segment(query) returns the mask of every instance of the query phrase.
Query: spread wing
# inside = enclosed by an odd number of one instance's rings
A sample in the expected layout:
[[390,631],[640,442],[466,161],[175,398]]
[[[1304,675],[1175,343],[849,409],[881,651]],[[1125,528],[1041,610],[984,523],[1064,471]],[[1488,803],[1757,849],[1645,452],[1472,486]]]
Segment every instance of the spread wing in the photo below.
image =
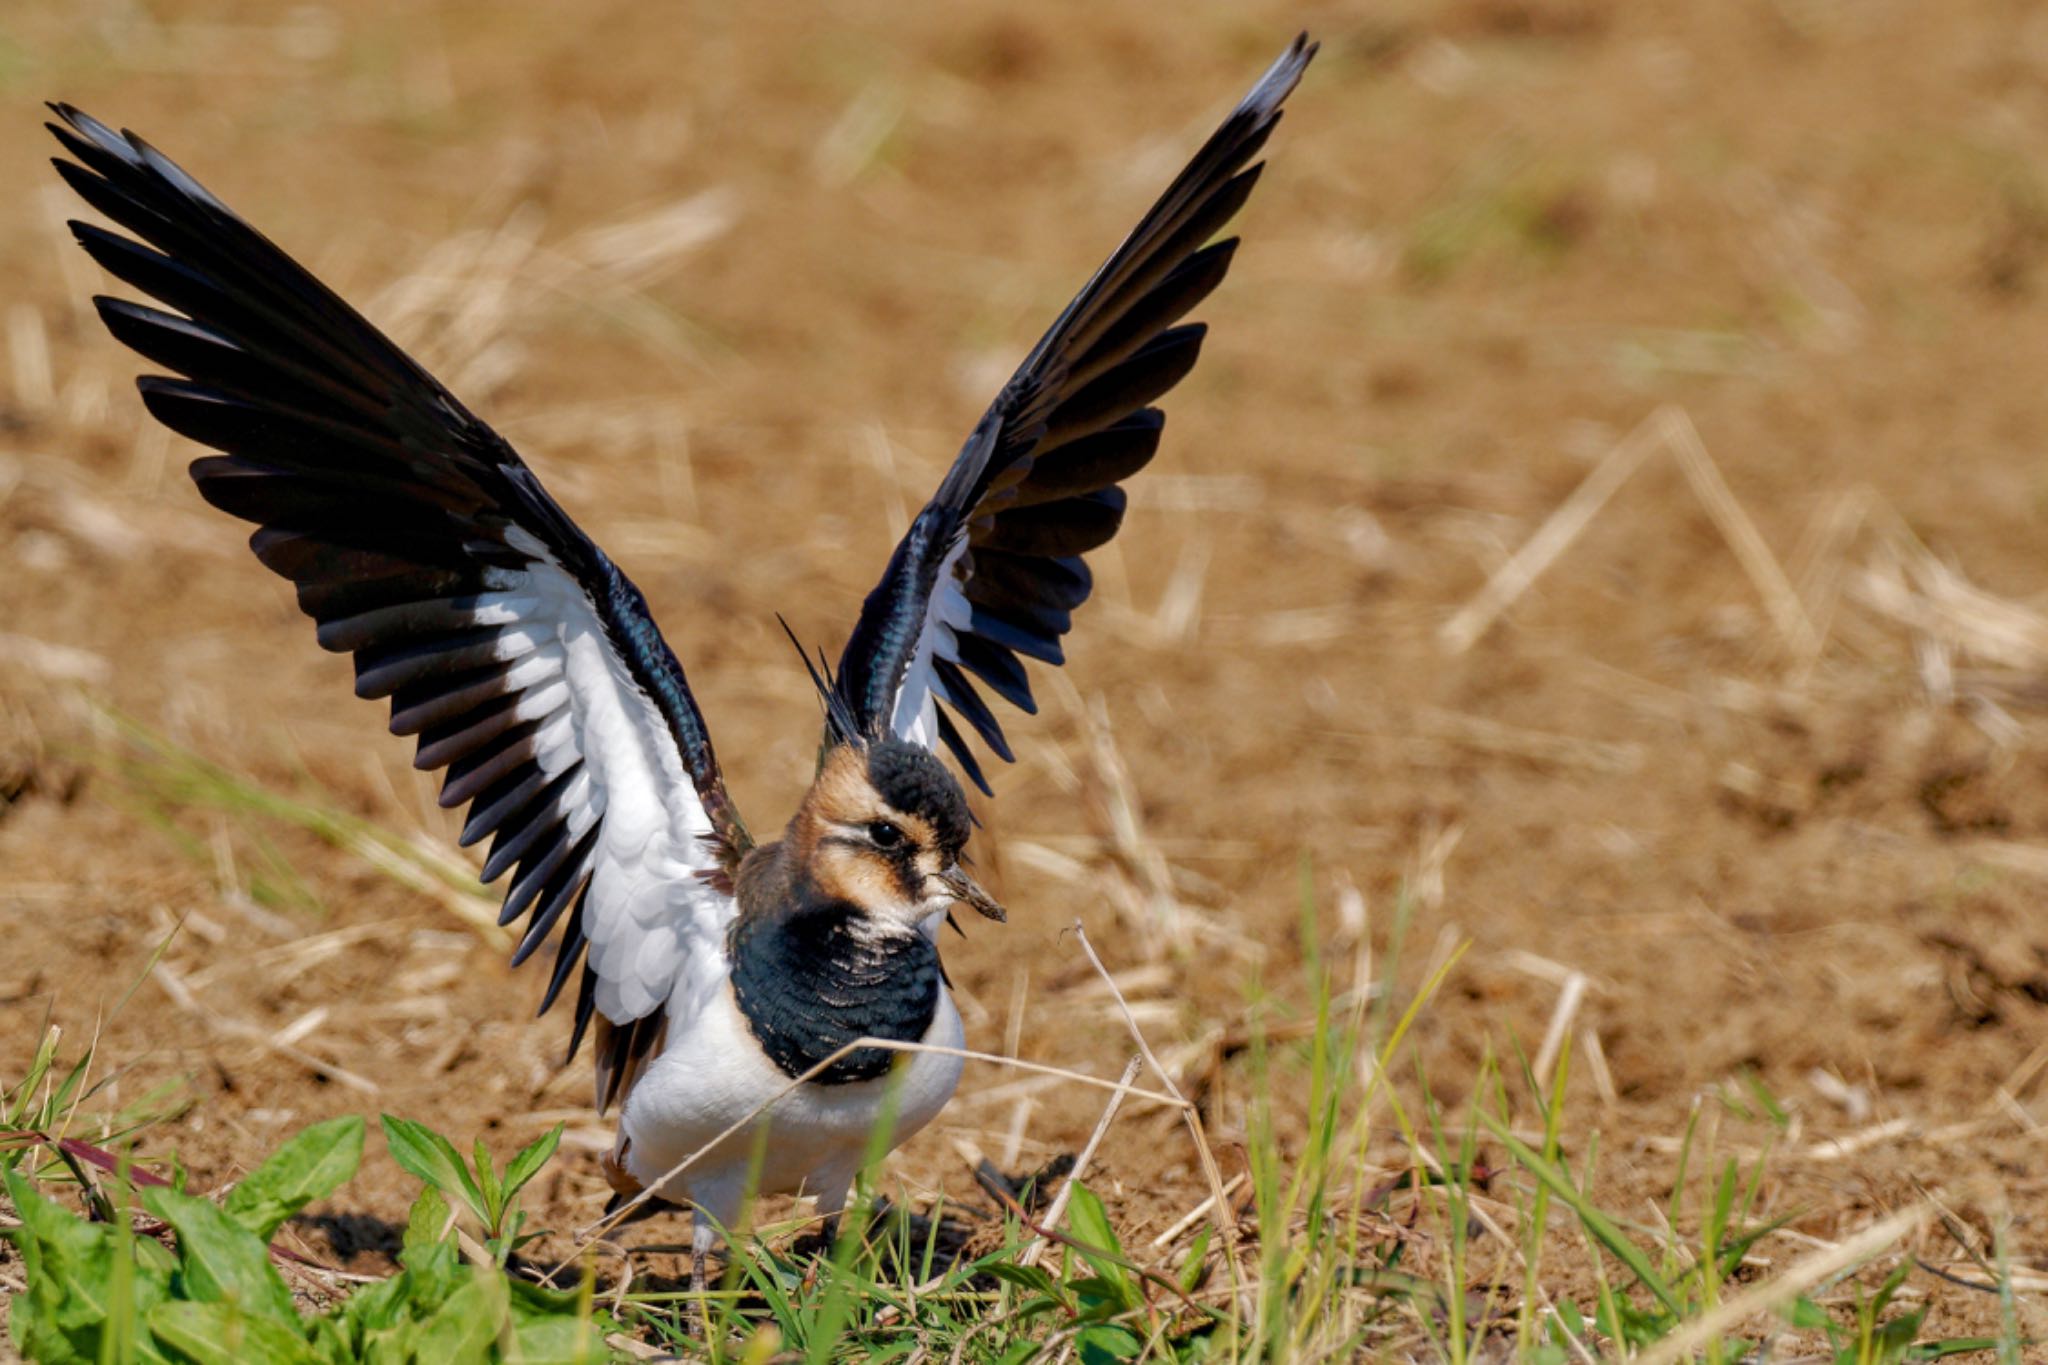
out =
[[170,429],[223,453],[194,461],[190,472],[208,502],[257,526],[250,543],[263,564],[292,582],[324,648],[354,655],[358,696],[390,699],[392,732],[416,738],[419,769],[445,769],[440,804],[469,807],[461,843],[492,839],[481,880],[508,878],[500,923],[528,916],[515,964],[562,928],[543,1013],[582,964],[571,1054],[596,1016],[600,1108],[622,1090],[659,1042],[668,1017],[716,993],[732,902],[726,877],[749,841],[725,790],[700,712],[640,593],[555,502],[514,450],[377,330],[177,166],[131,133],[116,133],[69,106],[55,105],[52,131],[76,162],[54,159],[60,174],[91,205],[140,241],[79,222],[70,228],[103,269],[175,311],[100,296],[94,302],[115,337],[173,375],[138,380],[147,408]]
[[1001,727],[971,677],[1028,714],[1037,708],[1019,655],[1056,665],[1063,661],[1061,641],[1093,583],[1082,556],[1116,534],[1126,506],[1121,483],[1146,465],[1157,449],[1164,418],[1152,404],[1191,370],[1206,330],[1201,324],[1177,325],[1224,277],[1238,242],[1211,240],[1245,203],[1264,165],[1247,165],[1265,143],[1316,48],[1303,34],[1267,71],[1043,336],[982,418],[937,491],[906,532],[864,608],[840,661],[835,693],[862,734],[889,733],[936,749],[941,742],[984,793],[989,786],[955,716],[1005,761],[1012,758]]

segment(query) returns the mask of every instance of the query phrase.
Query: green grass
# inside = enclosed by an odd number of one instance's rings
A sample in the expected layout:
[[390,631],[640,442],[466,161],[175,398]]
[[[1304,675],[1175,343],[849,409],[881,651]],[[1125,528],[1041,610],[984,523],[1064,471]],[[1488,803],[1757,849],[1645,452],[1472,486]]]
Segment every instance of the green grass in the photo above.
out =
[[[589,1277],[574,1291],[557,1291],[511,1276],[488,1251],[472,1255],[439,1184],[428,1184],[412,1208],[397,1274],[307,1313],[279,1266],[289,1259],[271,1245],[283,1224],[313,1200],[326,1198],[355,1174],[363,1152],[364,1120],[352,1114],[312,1126],[286,1143],[217,1202],[162,1180],[139,1181],[124,1161],[86,1181],[100,1193],[91,1218],[71,1214],[17,1170],[0,1172],[18,1222],[6,1232],[20,1257],[28,1288],[10,1301],[9,1331],[25,1358],[48,1361],[337,1362],[363,1360],[603,1360],[606,1319],[594,1312]],[[537,1173],[547,1154],[515,1156],[507,1176]]]
[[[1213,1227],[1200,1228],[1177,1259],[1124,1246],[1112,1211],[1086,1187],[1077,1189],[1057,1254],[1035,1268],[1021,1262],[1033,1230],[1011,1215],[982,1254],[948,1267],[898,1218],[849,1251],[846,1238],[821,1260],[792,1254],[775,1228],[741,1241],[700,1322],[686,1293],[626,1293],[621,1310],[644,1334],[681,1353],[720,1361],[913,1359],[1250,1362],[1414,1358],[1460,1362],[1501,1357],[1546,1364],[1622,1358],[1675,1342],[1752,1284],[1744,1259],[1797,1213],[1764,1210],[1772,1136],[1786,1125],[1785,1107],[1754,1077],[1739,1077],[1727,1092],[1728,1115],[1767,1135],[1751,1160],[1716,1159],[1696,1122],[1686,1130],[1662,1223],[1652,1225],[1596,1202],[1600,1134],[1575,1131],[1567,1106],[1569,1048],[1541,1086],[1524,1061],[1513,1073],[1487,1060],[1466,1104],[1451,1112],[1428,1100],[1412,1114],[1389,1081],[1413,1063],[1408,1039],[1458,965],[1455,953],[1405,1001],[1396,994],[1399,954],[1390,952],[1376,989],[1340,1008],[1327,971],[1311,950],[1307,986],[1314,1027],[1303,1042],[1268,1046],[1257,1027],[1249,1055],[1252,1216],[1231,1253]],[[1904,1308],[1895,1299],[1917,1264],[1884,1247],[1867,1264],[1888,1269],[1873,1289],[1858,1288],[1862,1258],[1832,1269],[1823,1288],[1787,1294],[1684,1357],[1731,1365],[1772,1343],[1779,1353],[1818,1350],[1841,1365],[1889,1365],[1971,1352],[2019,1352],[2016,1312],[2000,1338],[1921,1338],[1926,1307]],[[1514,1211],[1513,1258],[1478,1218],[1481,1205]],[[1406,1169],[1389,1174],[1373,1155],[1390,1132]],[[1305,943],[1317,943],[1312,905],[1305,904]],[[1256,1000],[1254,1022],[1283,1007]],[[1353,1084],[1360,1057],[1370,1057],[1365,1084]],[[1525,1141],[1517,1109],[1540,1133]]]
[[[113,1107],[101,1107],[101,1100],[111,1103],[113,1089],[124,1073],[118,1069],[94,1076],[98,1033],[68,1064],[59,1060],[64,1030],[51,1022],[47,1012],[36,1034],[38,1044],[21,1075],[0,1095],[0,1171],[12,1172],[24,1167],[41,1180],[65,1173],[83,1187],[91,1187],[80,1161],[91,1151],[131,1143],[148,1128],[180,1116],[192,1102],[185,1076],[175,1075],[159,1080],[134,1098]],[[137,988],[175,938],[175,930],[158,943],[142,973],[129,985],[103,1023],[119,1017],[132,1001]]]
[[[547,1284],[519,1255],[535,1239],[519,1195],[555,1156],[558,1129],[499,1166],[479,1142],[470,1158],[427,1123],[384,1116],[385,1154],[421,1182],[395,1274],[356,1288],[269,1244],[287,1218],[344,1188],[363,1155],[364,1121],[349,1115],[299,1134],[218,1199],[195,1193],[153,1126],[181,1103],[175,1085],[113,1109],[91,1044],[66,1061],[61,1031],[47,1025],[23,1071],[0,1095],[0,1229],[14,1250],[10,1332],[26,1356],[52,1360],[597,1360],[629,1337],[691,1358],[718,1361],[1235,1362],[1512,1359],[1543,1365],[1663,1354],[1717,1364],[1804,1351],[1846,1365],[1893,1365],[1971,1352],[2015,1363],[2028,1351],[2002,1242],[1995,1253],[2002,1330],[1992,1338],[1924,1338],[1927,1305],[1900,1300],[1918,1264],[1884,1244],[1820,1265],[1775,1245],[1768,1279],[1745,1262],[1803,1210],[1772,1207],[1774,1142],[1790,1123],[1786,1107],[1755,1075],[1735,1076],[1681,1134],[1668,1197],[1656,1211],[1602,1206],[1599,1153],[1612,1136],[1570,1111],[1570,1046],[1540,1080],[1516,1043],[1455,1081],[1460,1103],[1439,1103],[1414,1041],[1462,959],[1452,951],[1418,984],[1405,984],[1410,907],[1398,903],[1372,979],[1338,988],[1306,866],[1300,908],[1306,959],[1298,984],[1248,993],[1249,1044],[1230,1080],[1245,1098],[1246,1216],[1200,1219],[1160,1250],[1122,1227],[1115,1203],[1081,1180],[1056,1227],[1014,1200],[981,1209],[971,1254],[948,1255],[940,1207],[909,1218],[905,1197],[878,1212],[872,1166],[832,1245],[813,1249],[809,1221],[735,1229],[719,1281],[702,1299],[651,1280],[600,1285],[594,1256],[572,1253]],[[306,829],[344,848],[392,847],[393,837],[318,803],[278,796],[127,726],[123,771],[165,824],[182,829],[197,811]],[[1724,1126],[1758,1136],[1741,1160],[1715,1150]],[[285,864],[276,884],[310,886]]]

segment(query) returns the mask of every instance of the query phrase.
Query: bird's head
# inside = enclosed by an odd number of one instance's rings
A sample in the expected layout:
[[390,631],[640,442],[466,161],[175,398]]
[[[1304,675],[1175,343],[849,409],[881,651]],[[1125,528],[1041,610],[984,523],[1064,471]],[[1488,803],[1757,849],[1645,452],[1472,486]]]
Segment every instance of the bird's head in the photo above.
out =
[[891,738],[860,744],[839,744],[829,751],[790,831],[798,858],[818,891],[854,905],[881,921],[920,926],[962,902],[997,922],[1006,919],[1004,909],[967,873],[961,859],[972,825],[963,791],[941,762],[925,748]]

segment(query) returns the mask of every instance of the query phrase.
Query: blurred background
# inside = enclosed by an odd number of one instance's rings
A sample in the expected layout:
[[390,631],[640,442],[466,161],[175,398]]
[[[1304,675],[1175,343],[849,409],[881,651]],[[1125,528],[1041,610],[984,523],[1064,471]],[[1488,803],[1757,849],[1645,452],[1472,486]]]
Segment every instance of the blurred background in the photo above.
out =
[[[1688,1117],[1706,1114],[1732,1150],[1776,1145],[1771,1205],[1827,1238],[1929,1187],[1976,1233],[2039,1248],[2048,1211],[2040,1141],[2048,1041],[2048,554],[2048,15],[2008,0],[1739,0],[1673,7],[1576,0],[1110,6],[543,3],[15,3],[0,20],[0,1063],[18,1069],[47,1017],[121,1070],[112,1093],[208,1188],[311,1118],[378,1107],[520,1142],[565,1117],[574,1154],[543,1189],[542,1221],[573,1228],[603,1201],[586,1063],[559,1069],[568,1019],[530,1020],[546,973],[508,970],[426,781],[272,579],[182,475],[195,452],[148,422],[87,298],[104,285],[62,226],[79,208],[48,169],[38,101],[61,98],[146,135],[411,349],[514,444],[647,594],[705,709],[742,808],[761,832],[785,820],[814,758],[816,707],[772,615],[835,653],[891,546],[1015,361],[1216,121],[1300,27],[1324,45],[1274,141],[1232,276],[1199,314],[1213,329],[1069,644],[982,812],[978,859],[1013,915],[947,947],[973,1045],[1113,1077],[1131,1048],[1115,1005],[1065,929],[1082,919],[1146,1033],[1227,1146],[1244,1135],[1248,1020],[1298,1029],[1311,959],[1392,1009],[1470,941],[1413,1032],[1435,1098],[1462,1100],[1488,1052],[1552,1063],[1568,1041],[1574,1127],[1602,1134],[1602,1196],[1621,1208],[1664,1197]],[[981,1066],[937,1125],[891,1161],[913,1197],[965,1189],[974,1157],[1026,1169],[1086,1139],[1099,1099]],[[1099,1163],[1133,1237],[1157,1233],[1206,1189],[1169,1113],[1114,1128]],[[396,1169],[372,1162],[349,1196],[369,1215],[403,1217]],[[1983,1297],[1955,1292],[1929,1327],[1967,1329]]]

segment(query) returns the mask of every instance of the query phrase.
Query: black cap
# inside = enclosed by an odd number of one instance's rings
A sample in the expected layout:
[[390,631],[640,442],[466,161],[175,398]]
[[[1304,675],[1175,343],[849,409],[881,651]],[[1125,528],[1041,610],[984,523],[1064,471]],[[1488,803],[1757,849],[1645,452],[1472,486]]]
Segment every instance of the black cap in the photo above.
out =
[[878,793],[893,808],[927,819],[934,827],[941,848],[955,854],[966,844],[972,827],[965,796],[956,780],[937,757],[923,747],[892,738],[871,743],[868,756],[868,777]]

